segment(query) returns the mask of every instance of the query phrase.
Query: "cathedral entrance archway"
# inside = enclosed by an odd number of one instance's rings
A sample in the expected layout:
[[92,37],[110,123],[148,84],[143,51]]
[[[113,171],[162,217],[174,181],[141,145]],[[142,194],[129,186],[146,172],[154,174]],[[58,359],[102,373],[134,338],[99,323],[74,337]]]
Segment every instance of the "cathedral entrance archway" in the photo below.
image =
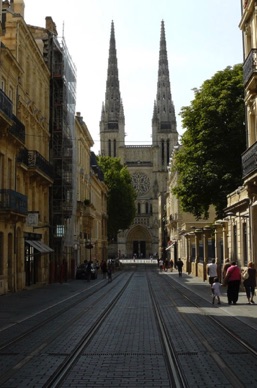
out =
[[128,254],[128,256],[131,256],[136,255],[137,258],[146,258],[150,256],[150,254],[152,254],[151,250],[152,246],[152,240],[151,236],[149,232],[145,227],[138,225],[131,229],[127,237],[126,244],[126,250]]

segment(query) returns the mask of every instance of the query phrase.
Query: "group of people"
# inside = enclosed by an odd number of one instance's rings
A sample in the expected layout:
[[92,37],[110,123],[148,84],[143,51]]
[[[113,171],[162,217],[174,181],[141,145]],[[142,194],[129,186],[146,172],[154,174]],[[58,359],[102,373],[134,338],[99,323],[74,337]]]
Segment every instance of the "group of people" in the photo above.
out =
[[230,262],[230,260],[226,258],[225,262],[222,273],[223,273],[223,284],[219,281],[218,274],[217,264],[215,262],[214,258],[211,263],[207,265],[207,274],[209,278],[209,284],[211,285],[212,295],[212,303],[214,304],[216,298],[219,305],[220,303],[221,287],[223,285],[227,286],[227,297],[229,305],[233,304],[237,304],[240,288],[241,280],[245,289],[247,298],[248,304],[255,304],[254,299],[256,284],[256,270],[254,267],[253,262],[249,262],[247,268],[242,271],[237,265],[235,261]]
[[[163,271],[167,271],[169,268],[172,272],[174,265],[174,263],[172,259],[171,258],[169,262],[166,258],[166,260],[163,260],[161,257],[158,262],[159,268],[161,272]],[[184,265],[183,261],[179,258],[175,264],[175,267],[178,271],[179,276],[182,276],[182,272],[183,266]]]

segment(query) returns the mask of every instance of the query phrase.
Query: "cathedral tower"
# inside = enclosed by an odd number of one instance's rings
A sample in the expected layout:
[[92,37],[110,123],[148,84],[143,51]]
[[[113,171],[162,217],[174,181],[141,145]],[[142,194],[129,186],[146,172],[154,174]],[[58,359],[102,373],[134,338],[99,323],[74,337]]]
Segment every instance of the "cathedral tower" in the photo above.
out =
[[100,125],[100,133],[101,155],[114,157],[117,156],[117,148],[124,145],[125,139],[125,131],[124,133],[125,120],[122,102],[120,94],[118,71],[114,25],[112,20],[111,28],[108,66],[105,99],[105,103],[103,103]]
[[167,54],[165,32],[164,21],[161,21],[161,28],[160,45],[159,56],[159,66],[158,73],[157,92],[156,101],[154,102],[154,106],[152,122],[152,136],[153,146],[158,146],[159,148],[158,166],[160,170],[166,170],[173,147],[177,144],[178,139],[178,135],[176,127],[176,121],[174,105],[172,100],[169,75],[168,60]]
[[125,145],[125,121],[123,108],[120,93],[114,27],[112,21],[111,31],[105,101],[102,110],[100,125],[101,154],[107,156],[117,156],[126,167],[131,175],[133,185],[137,193],[136,204],[137,214],[129,229],[121,231],[117,237],[117,243],[109,244],[108,253],[110,257],[116,256],[117,252],[121,255],[143,257],[149,257],[155,253],[162,256],[164,247],[168,244],[162,220],[167,186],[167,168],[173,148],[178,143],[178,136],[176,125],[175,111],[171,95],[164,24],[162,20],[161,27],[157,93],[152,120],[152,143],[148,145]]

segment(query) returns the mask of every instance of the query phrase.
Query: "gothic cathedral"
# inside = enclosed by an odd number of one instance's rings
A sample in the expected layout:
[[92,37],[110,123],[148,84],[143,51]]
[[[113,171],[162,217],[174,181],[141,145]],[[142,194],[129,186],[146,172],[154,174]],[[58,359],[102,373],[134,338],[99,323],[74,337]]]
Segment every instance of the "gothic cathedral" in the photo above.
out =
[[130,258],[134,255],[143,258],[148,258],[153,255],[161,255],[166,243],[162,225],[163,216],[167,187],[167,168],[172,150],[178,144],[178,137],[174,105],[171,97],[171,93],[164,23],[162,20],[161,27],[157,89],[157,94],[153,109],[152,126],[152,145],[125,145],[125,116],[120,92],[114,27],[114,23],[111,24],[111,30],[108,65],[105,99],[102,108],[100,124],[100,133],[101,155],[116,157],[120,158],[121,162],[126,165],[132,177],[132,181],[137,193],[136,207],[137,213],[133,223],[128,230],[121,231],[118,236],[115,255],[124,256]]

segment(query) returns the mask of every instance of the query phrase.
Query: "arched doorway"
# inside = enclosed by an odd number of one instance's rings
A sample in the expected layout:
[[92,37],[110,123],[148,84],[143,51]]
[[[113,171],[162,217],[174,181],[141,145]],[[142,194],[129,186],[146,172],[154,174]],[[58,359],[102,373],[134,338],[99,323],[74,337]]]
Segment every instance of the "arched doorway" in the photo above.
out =
[[152,250],[152,240],[151,236],[149,232],[145,227],[138,225],[137,225],[129,231],[126,241],[126,250],[128,254],[128,256],[132,256],[135,255],[139,258],[147,258],[153,253]]

